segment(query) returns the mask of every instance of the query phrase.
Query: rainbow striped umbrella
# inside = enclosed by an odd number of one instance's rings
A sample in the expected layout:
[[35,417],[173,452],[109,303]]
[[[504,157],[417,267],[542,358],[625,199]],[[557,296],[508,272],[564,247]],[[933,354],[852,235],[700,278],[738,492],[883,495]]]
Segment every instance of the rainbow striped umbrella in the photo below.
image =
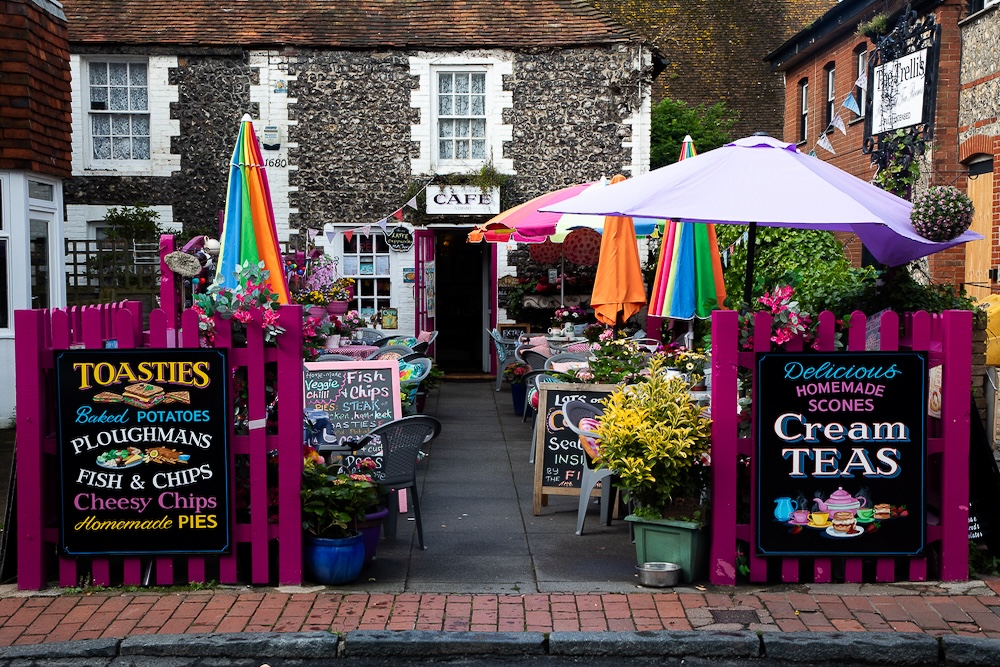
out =
[[[660,256],[651,292],[648,314],[655,317],[691,320],[695,317],[703,319],[710,317],[712,310],[722,308],[726,295],[723,279],[721,261],[714,224],[669,221],[665,227]],[[690,135],[684,138],[679,159],[683,160],[696,154]]]
[[238,285],[235,269],[246,260],[256,266],[261,260],[270,275],[268,280],[271,290],[278,295],[280,304],[288,304],[290,300],[277,235],[270,193],[259,142],[254,130],[251,117],[246,113],[242,119],[238,137],[232,157],[215,283],[224,288],[234,288]]

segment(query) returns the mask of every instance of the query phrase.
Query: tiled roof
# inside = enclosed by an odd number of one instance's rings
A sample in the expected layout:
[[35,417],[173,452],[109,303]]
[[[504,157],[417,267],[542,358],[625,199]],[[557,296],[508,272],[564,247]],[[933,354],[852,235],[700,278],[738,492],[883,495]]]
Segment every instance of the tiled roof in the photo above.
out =
[[243,46],[306,46],[353,49],[419,48],[423,49],[502,48],[517,50],[604,44],[642,39],[635,33],[610,19],[582,0],[63,0],[72,44]]

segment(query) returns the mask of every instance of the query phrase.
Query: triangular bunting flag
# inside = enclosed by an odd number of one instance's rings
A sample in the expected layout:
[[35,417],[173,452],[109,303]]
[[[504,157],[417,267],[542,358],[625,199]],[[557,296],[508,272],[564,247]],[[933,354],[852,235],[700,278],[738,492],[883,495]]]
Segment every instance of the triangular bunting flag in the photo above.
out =
[[370,236],[371,228],[371,224],[367,224],[362,227],[362,233],[366,236]]
[[383,232],[387,232],[387,220],[388,219],[384,218],[378,221],[377,224]]
[[326,223],[323,228],[324,236],[326,237],[328,244],[332,244],[338,232],[337,232],[332,224]]
[[849,94],[842,104],[842,106],[847,108],[852,111],[857,115],[861,115],[861,112],[857,102],[854,97],[853,94]]
[[818,157],[818,156],[814,149],[808,153],[809,156],[814,157]]
[[406,205],[415,210],[417,210],[417,197],[415,196],[412,198],[406,204]]
[[393,218],[394,216],[397,220],[402,221],[403,219],[403,210],[404,209],[400,208],[393,213]]
[[855,86],[860,88],[863,90],[867,90],[867,72],[860,74],[858,78],[855,83]]
[[307,235],[310,242],[314,240],[317,235],[319,234],[319,230],[309,228],[308,230],[307,228]]
[[343,233],[348,242],[352,240],[354,232],[353,230],[347,230],[343,232]]
[[826,134],[822,134],[817,141],[817,145],[835,155],[835,152],[829,139]]
[[834,116],[831,125],[836,128],[846,135],[846,127],[844,122],[841,116],[838,114]]

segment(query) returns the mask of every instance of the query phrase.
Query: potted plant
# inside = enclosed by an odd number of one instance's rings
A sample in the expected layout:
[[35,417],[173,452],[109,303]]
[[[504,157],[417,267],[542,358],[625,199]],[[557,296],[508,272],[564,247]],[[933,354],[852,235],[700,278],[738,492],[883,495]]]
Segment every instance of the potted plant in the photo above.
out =
[[936,242],[948,241],[958,236],[968,229],[972,222],[974,208],[971,199],[964,193],[953,186],[935,186],[917,194],[914,198],[910,217],[913,227],[921,236]]
[[302,524],[305,532],[304,549],[304,561],[306,573],[312,580],[325,584],[338,584],[349,583],[357,578],[365,561],[364,539],[359,527],[369,510],[378,506],[380,497],[378,487],[367,474],[338,473],[335,467],[327,465],[308,456],[303,469],[301,494],[302,506]]
[[348,308],[348,303],[353,296],[353,291],[355,282],[354,279],[346,277],[339,277],[330,286],[327,295],[329,299],[328,310],[333,314],[341,315],[346,314]]
[[519,416],[523,415],[526,387],[522,380],[527,373],[532,370],[530,366],[523,362],[514,362],[505,367],[502,374],[504,381],[510,384],[513,404],[515,414]]
[[689,582],[704,575],[707,553],[706,537],[701,529],[706,512],[711,420],[690,394],[688,382],[681,377],[668,377],[666,355],[657,354],[650,359],[648,376],[634,384],[621,387],[608,398],[597,430],[601,456],[600,466],[614,470],[617,484],[633,507],[632,514],[626,518],[634,525],[638,563],[661,561],[678,563],[682,568],[684,580]]

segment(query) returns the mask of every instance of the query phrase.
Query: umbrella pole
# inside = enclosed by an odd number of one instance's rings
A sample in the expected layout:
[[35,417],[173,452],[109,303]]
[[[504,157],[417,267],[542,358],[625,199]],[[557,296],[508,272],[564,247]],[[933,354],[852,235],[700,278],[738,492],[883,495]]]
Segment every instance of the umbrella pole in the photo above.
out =
[[560,306],[564,308],[564,287],[565,283],[564,262],[564,257],[560,257]]
[[756,222],[751,222],[749,226],[747,243],[748,247],[747,261],[743,303],[744,308],[749,309],[751,300],[755,257],[756,235]]

